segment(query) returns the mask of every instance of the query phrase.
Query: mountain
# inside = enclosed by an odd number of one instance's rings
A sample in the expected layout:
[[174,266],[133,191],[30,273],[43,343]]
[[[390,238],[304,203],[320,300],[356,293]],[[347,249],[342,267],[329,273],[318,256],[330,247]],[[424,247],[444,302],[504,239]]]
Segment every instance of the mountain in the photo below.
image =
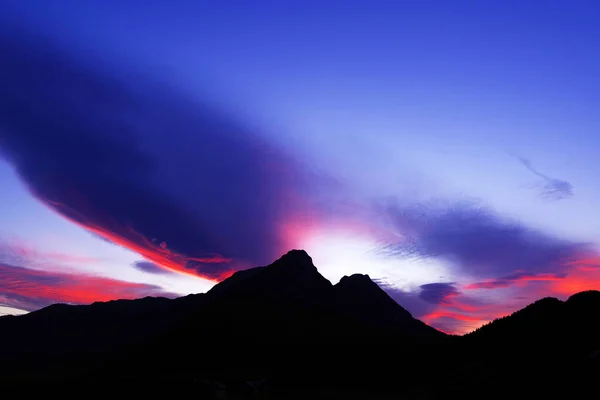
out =
[[[198,308],[189,319],[170,331],[151,346],[154,350],[149,354],[143,346],[137,352],[117,361],[116,365],[130,365],[132,359],[145,366],[158,362],[162,365],[177,365],[178,371],[192,371],[203,376],[247,376],[314,381],[335,379],[332,372],[345,377],[358,371],[355,364],[359,361],[365,365],[379,363],[382,357],[377,347],[389,348],[391,352],[423,343],[436,344],[447,336],[415,319],[366,276],[358,275],[343,278],[337,285],[333,285],[318,272],[308,254],[300,250],[293,250],[268,266],[238,272],[206,293],[202,307]],[[353,369],[341,374],[341,365],[349,366]],[[151,367],[143,375],[154,373]],[[179,354],[187,354],[183,360]]]
[[517,348],[526,348],[530,351],[546,351],[551,347],[554,354],[575,355],[585,355],[600,350],[600,291],[585,291],[573,295],[565,301],[550,297],[541,299],[510,315],[491,322],[464,337],[473,342],[480,342],[500,348],[512,347]]
[[510,315],[496,320],[460,338],[461,365],[448,377],[455,385],[483,391],[494,387],[497,395],[503,392],[513,396],[512,387],[518,387],[522,396],[543,397],[561,397],[582,398],[590,392],[600,371],[600,291],[587,291],[573,295],[565,301],[550,297],[541,299]]
[[[323,341],[324,337],[334,335],[335,341],[354,340],[359,336],[388,334],[410,336],[413,340],[441,337],[445,335],[415,319],[367,276],[358,274],[343,277],[337,285],[333,285],[317,271],[310,256],[304,250],[292,250],[271,265],[238,272],[228,279],[216,285],[205,296],[210,309],[219,311],[210,315],[220,321],[213,321],[212,326],[221,327],[225,320],[241,323],[247,322],[253,326],[242,331],[233,330],[227,335],[249,337],[255,328],[259,337],[263,338],[274,336],[271,340],[281,341],[285,338]],[[207,329],[203,318],[203,332]],[[277,326],[269,326],[273,322]]]
[[156,365],[176,365],[171,374],[178,375],[193,371],[197,376],[273,375],[282,372],[273,369],[274,365],[288,365],[290,360],[304,360],[314,365],[308,372],[315,377],[317,369],[329,375],[327,359],[339,364],[343,359],[360,357],[373,361],[373,356],[379,357],[373,345],[401,347],[423,342],[434,343],[445,339],[446,335],[415,319],[364,274],[345,277],[335,286],[319,273],[308,254],[301,250],[292,250],[270,265],[237,272],[204,294],[187,296],[178,299],[148,298],[130,301],[122,300],[84,306],[54,305],[26,315],[0,319],[0,343],[10,343],[10,350],[0,353],[0,374],[8,380],[37,377],[44,380],[71,379],[108,374],[129,375],[133,367],[139,376],[164,375],[164,369],[156,369]]
[[148,343],[154,338],[167,331],[199,307],[205,295],[192,295],[175,299],[149,297],[136,300],[119,300],[102,303],[98,302],[87,306],[55,304],[34,312],[19,316],[6,316],[0,318],[0,341],[2,348],[0,355],[0,375],[6,377],[45,373],[49,370],[70,369],[78,369],[82,363],[92,362],[101,356],[117,349]]
[[600,369],[600,291],[580,292],[566,301],[550,298],[542,299],[507,317],[495,321],[463,337],[448,336],[415,319],[366,275],[357,274],[345,277],[334,286],[319,273],[308,254],[301,250],[292,250],[270,265],[237,272],[205,293],[176,299],[148,298],[130,301],[121,300],[84,306],[55,305],[21,316],[0,318],[0,383],[6,392],[18,388],[20,396],[29,388],[44,387],[47,394],[55,391],[63,397],[70,391],[79,397],[78,387],[93,387],[96,394],[110,395],[131,389],[136,396],[157,397],[160,390],[168,390],[168,396],[190,395],[213,399],[220,387],[226,387],[229,398],[257,398],[259,392],[278,398],[382,398],[392,393],[397,398],[480,397],[493,391],[494,396],[576,396],[590,389]]

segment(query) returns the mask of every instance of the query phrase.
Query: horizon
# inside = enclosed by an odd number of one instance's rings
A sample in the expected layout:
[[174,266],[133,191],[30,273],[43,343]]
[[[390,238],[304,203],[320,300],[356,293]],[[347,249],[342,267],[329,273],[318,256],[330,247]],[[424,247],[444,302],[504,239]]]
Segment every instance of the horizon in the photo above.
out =
[[0,70],[6,78],[0,85],[0,280],[0,314],[30,312],[54,303],[78,304],[153,296],[173,297],[205,292],[237,270],[269,264],[290,249],[305,249],[322,275],[335,285],[343,275],[366,274],[416,318],[441,331],[462,335],[544,297],[566,298],[581,291],[600,289],[600,217],[596,211],[600,162],[593,152],[600,140],[598,57],[595,51],[600,29],[593,17],[600,9],[596,2],[509,1],[489,6],[462,0],[450,6],[441,1],[358,4],[352,9],[335,0],[327,4],[263,1],[235,7],[209,1],[150,2],[7,0],[0,5]]
[[[464,336],[474,332],[496,321],[512,314],[507,314],[489,321],[482,325],[477,327],[470,331],[457,333],[455,332],[446,332],[426,323],[428,325],[447,335],[454,336]],[[143,300],[149,297],[157,298],[161,298],[169,300],[180,297],[184,297],[188,295],[194,295],[205,294],[206,292],[192,293],[175,297],[159,296],[147,296],[138,298],[124,299],[113,299],[102,301],[96,301],[93,303],[106,303],[114,301],[120,301],[124,300],[131,301]],[[344,275],[340,280],[354,276],[363,276],[367,278],[381,289],[389,295],[392,300],[405,310],[404,306],[397,301],[389,291],[386,292],[386,287],[370,277],[368,274],[354,273],[348,275]],[[547,299],[554,299],[562,302],[566,302],[572,297],[580,294],[593,292],[600,293],[600,290],[592,289],[574,293],[564,300],[559,299],[555,297],[548,296],[537,299],[526,305],[522,308],[514,311],[515,312],[534,304]],[[0,307],[0,318],[6,316],[18,316],[27,314],[30,312],[14,309],[12,310],[7,307]],[[312,259],[308,253],[303,249],[290,249],[275,260],[269,265],[273,264],[292,252],[304,252],[308,257]],[[77,305],[90,305],[88,304],[78,304],[54,303],[42,308],[49,307],[56,304]],[[322,276],[317,265],[311,264],[316,268],[318,273]],[[261,268],[265,266],[250,267],[253,268]],[[338,282],[331,286],[337,286]],[[10,313],[14,310],[17,313]],[[5,313],[1,312],[5,309]],[[211,289],[210,287],[207,292]],[[39,310],[34,310],[34,312]]]

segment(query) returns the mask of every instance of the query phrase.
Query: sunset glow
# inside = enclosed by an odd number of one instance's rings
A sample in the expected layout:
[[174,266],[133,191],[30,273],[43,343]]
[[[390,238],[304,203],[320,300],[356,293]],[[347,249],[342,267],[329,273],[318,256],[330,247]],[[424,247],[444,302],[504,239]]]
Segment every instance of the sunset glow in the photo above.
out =
[[268,265],[292,249],[305,249],[322,275],[335,284],[345,275],[366,274],[413,316],[445,332],[462,334],[550,295],[564,300],[578,291],[600,289],[599,145],[597,35],[600,31],[591,6],[564,4],[541,7],[523,4],[517,13],[502,2],[489,7],[432,6],[406,2],[338,8],[332,2],[317,7],[309,2],[274,7],[258,4],[243,10],[216,2],[183,2],[175,7],[162,1],[149,8],[133,2],[57,2],[6,0],[0,13],[0,71],[4,77],[0,93],[0,309],[32,311],[56,302],[77,304],[150,295],[180,296],[206,291],[239,270]]

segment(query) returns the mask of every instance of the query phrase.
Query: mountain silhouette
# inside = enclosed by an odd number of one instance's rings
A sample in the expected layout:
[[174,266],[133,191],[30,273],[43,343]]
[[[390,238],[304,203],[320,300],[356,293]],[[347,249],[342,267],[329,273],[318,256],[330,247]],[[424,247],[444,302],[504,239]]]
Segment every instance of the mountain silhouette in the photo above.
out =
[[[548,347],[554,347],[553,352],[574,355],[585,355],[600,349],[600,291],[585,291],[573,295],[565,301],[550,297],[541,299],[510,315],[491,322],[465,336],[474,342],[493,343],[497,347],[515,347],[526,348],[530,351],[547,351]],[[557,342],[562,345],[556,347]]]
[[[208,343],[209,348],[197,347],[197,357],[207,361],[203,366],[197,366],[193,360],[187,369],[203,370],[201,374],[231,376],[237,373],[274,376],[282,371],[272,369],[272,365],[285,366],[288,372],[294,369],[293,376],[297,379],[305,375],[312,380],[322,378],[331,379],[331,368],[349,358],[371,361],[379,356],[373,347],[373,343],[392,346],[441,341],[447,336],[415,319],[366,276],[358,275],[343,278],[337,285],[333,285],[319,273],[307,253],[300,250],[292,250],[271,265],[238,272],[206,293],[201,306],[196,309],[191,317],[164,335],[153,345],[152,360],[161,360],[160,364],[186,364],[176,356],[182,352],[192,354],[189,343]],[[138,360],[148,354],[142,349],[133,359]],[[230,359],[235,359],[235,372],[231,367]],[[302,366],[312,365],[308,370]],[[350,359],[347,365],[355,364]]]
[[[448,336],[414,318],[366,275],[357,274],[344,277],[335,286],[321,275],[305,250],[292,250],[270,265],[236,272],[204,294],[190,295],[176,299],[148,298],[97,303],[87,306],[54,305],[22,316],[0,318],[0,382],[4,388],[19,388],[21,396],[26,388],[45,386],[47,394],[55,388],[62,396],[82,385],[108,391],[131,389],[138,395],[155,395],[158,388],[168,388],[170,395],[192,393],[209,398],[225,387],[231,398],[255,398],[267,385],[271,398],[316,398],[321,394],[335,398],[375,398],[386,393],[419,398],[459,395],[463,397],[493,388],[496,394],[510,394],[518,385],[520,392],[538,395],[566,390],[573,395],[598,373],[600,349],[600,291],[583,292],[572,296],[566,301],[550,298],[542,299],[507,317],[494,321],[463,337]],[[551,390],[534,379],[535,374],[553,382]],[[356,397],[349,393],[363,393]]]

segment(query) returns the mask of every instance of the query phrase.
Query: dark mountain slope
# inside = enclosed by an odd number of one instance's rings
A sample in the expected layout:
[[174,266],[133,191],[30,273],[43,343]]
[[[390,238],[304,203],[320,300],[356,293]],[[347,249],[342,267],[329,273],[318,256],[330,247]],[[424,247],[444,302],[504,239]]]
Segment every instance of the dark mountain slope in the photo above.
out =
[[[303,376],[314,380],[322,373],[332,379],[331,370],[340,371],[340,365],[346,363],[356,369],[357,362],[366,365],[382,361],[381,348],[390,352],[403,351],[421,342],[433,343],[444,339],[445,335],[415,319],[366,276],[358,275],[343,278],[335,287],[319,274],[308,255],[303,251],[294,250],[269,266],[238,272],[206,293],[204,307],[179,327],[170,331],[152,346],[151,359],[163,365],[176,365],[179,372],[195,370],[197,374],[258,376],[279,374],[283,371],[297,377]],[[127,358],[138,360],[146,354],[142,349],[140,353]],[[203,359],[202,366],[193,360]],[[141,365],[151,365],[149,360]]]
[[483,343],[487,346],[492,345],[501,348],[513,348],[521,350],[546,352],[550,350],[555,354],[571,354],[575,355],[600,349],[600,291],[586,291],[574,295],[564,302],[555,298],[543,298],[510,315],[492,322],[465,336],[465,340],[472,343]]
[[149,297],[136,300],[121,300],[92,304],[88,306],[76,306],[61,304],[56,304],[25,315],[0,318],[0,341],[3,347],[0,356],[0,373],[4,376],[18,375],[22,372],[32,373],[54,369],[59,365],[76,365],[78,370],[84,364],[92,364],[106,354],[121,349],[148,343],[178,324],[194,310],[198,309],[203,302],[204,295],[190,295],[178,299],[154,298]]
[[[334,337],[336,341],[355,340],[356,336],[388,334],[410,336],[416,340],[446,336],[415,319],[365,275],[345,276],[335,287],[318,272],[309,255],[301,250],[292,250],[270,265],[239,272],[212,288],[205,296],[206,306],[181,331],[195,336],[200,335],[205,336],[214,329],[218,336],[243,339],[254,335],[254,339],[271,343],[295,340],[321,342],[327,337]],[[225,331],[221,329],[226,325],[237,325],[236,329]]]
[[411,314],[403,308],[366,275],[355,274],[351,276],[344,276],[334,288],[335,307],[339,314],[371,329],[376,329],[396,335],[407,335],[422,339],[436,339],[445,335],[420,321],[413,318]]
[[511,344],[511,345],[520,343],[529,345],[532,340],[536,342],[545,337],[551,332],[555,336],[559,336],[562,329],[561,323],[564,318],[564,303],[558,299],[549,297],[541,299],[510,315],[493,321],[472,332],[465,336],[473,340],[481,340],[492,341],[498,344],[503,343]]
[[591,388],[600,373],[600,364],[597,356],[600,349],[600,292],[592,291],[574,294],[566,302],[553,298],[543,298],[510,315],[492,322],[460,338],[461,365],[451,370],[448,377],[459,387],[471,387],[475,390],[484,390],[494,386],[497,394],[504,393],[510,396],[513,387],[519,387],[524,396],[547,397],[566,396],[577,398],[586,394]]
[[345,358],[380,356],[373,346],[404,348],[410,343],[442,340],[445,335],[415,319],[366,276],[346,277],[335,287],[319,273],[306,252],[294,249],[270,265],[238,272],[214,287],[204,295],[195,295],[173,300],[148,298],[132,301],[120,301],[81,306],[55,305],[27,315],[0,321],[0,341],[11,344],[12,351],[0,354],[0,365],[10,366],[6,375],[15,376],[23,372],[48,371],[65,376],[81,376],[87,374],[130,374],[133,368],[141,376],[164,373],[221,376],[271,374],[310,359],[314,370],[327,367],[327,358],[339,363]]
[[127,387],[138,396],[158,397],[159,389],[169,390],[169,395],[209,395],[217,380],[240,398],[256,398],[249,381],[268,382],[272,398],[318,398],[318,393],[327,393],[326,398],[340,398],[354,391],[365,393],[365,398],[380,398],[377,393],[391,393],[400,398],[480,397],[486,394],[552,397],[562,395],[574,397],[589,390],[599,373],[600,337],[600,292],[581,292],[564,301],[551,298],[542,299],[509,316],[493,322],[464,337],[449,337],[415,319],[365,275],[352,275],[333,285],[320,275],[306,252],[295,250],[285,255],[271,265],[238,272],[203,295],[193,295],[174,300],[149,298],[132,301],[119,301],[82,306],[55,305],[27,315],[0,319],[0,342],[5,345],[0,353],[0,382],[7,388],[39,387],[11,383],[43,384],[47,394],[56,388],[62,395],[84,385],[109,394]]

